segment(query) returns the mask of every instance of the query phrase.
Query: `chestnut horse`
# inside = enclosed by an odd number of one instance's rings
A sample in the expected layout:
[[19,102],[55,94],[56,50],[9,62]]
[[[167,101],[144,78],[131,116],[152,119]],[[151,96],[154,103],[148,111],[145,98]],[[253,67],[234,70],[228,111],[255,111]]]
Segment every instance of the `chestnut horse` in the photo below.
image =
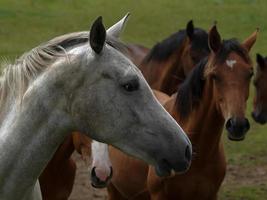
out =
[[170,95],[176,91],[179,84],[182,83],[186,76],[191,70],[201,59],[209,54],[208,41],[208,36],[206,32],[202,29],[198,28],[194,28],[192,20],[188,22],[186,29],[181,30],[173,34],[159,43],[155,45],[144,59],[139,67],[143,74],[145,78],[148,82],[151,88],[161,91]]
[[[146,200],[150,199],[157,200],[179,199],[184,200],[215,200],[220,186],[224,178],[226,169],[226,164],[221,136],[225,122],[228,133],[228,139],[236,141],[243,140],[249,128],[249,124],[245,114],[246,103],[249,92],[249,85],[253,70],[251,61],[248,53],[256,40],[256,32],[241,44],[233,39],[221,41],[220,36],[215,26],[213,26],[209,33],[209,45],[211,49],[211,54],[197,65],[189,75],[185,81],[180,87],[177,95],[173,95],[164,105],[166,109],[182,126],[187,132],[189,137],[192,142],[195,155],[190,168],[185,174],[175,175],[168,178],[161,178],[156,175],[153,169],[144,163],[135,159],[131,158],[111,147],[110,148],[110,155],[114,169],[114,175],[108,187],[109,197],[110,200],[136,199],[141,200]],[[131,176],[128,175],[130,170]]]
[[257,67],[255,77],[253,82],[256,90],[255,91],[254,104],[254,108],[252,114],[253,119],[258,123],[263,124],[265,124],[267,121],[267,86],[266,82],[267,78],[267,57],[263,57],[262,55],[258,54],[256,59],[257,61]]

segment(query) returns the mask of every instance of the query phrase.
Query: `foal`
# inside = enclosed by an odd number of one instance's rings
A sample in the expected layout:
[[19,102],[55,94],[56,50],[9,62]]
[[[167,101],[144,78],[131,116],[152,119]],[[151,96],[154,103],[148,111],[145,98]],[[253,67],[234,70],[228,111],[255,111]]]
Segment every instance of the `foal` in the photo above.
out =
[[189,21],[186,28],[178,32],[173,34],[169,37],[161,42],[155,45],[144,59],[139,67],[150,86],[154,89],[159,90],[170,95],[174,93],[177,89],[178,85],[184,80],[186,76],[191,70],[201,59],[209,54],[208,41],[208,36],[206,32],[202,29],[198,28],[194,28],[193,22]]
[[[248,121],[244,116],[250,81],[253,72],[251,63],[248,52],[253,45],[256,39],[256,33],[252,34],[242,45],[233,39],[221,41],[220,36],[215,26],[209,31],[209,45],[211,49],[211,53],[208,58],[202,60],[189,75],[185,82],[181,85],[177,95],[173,95],[164,105],[167,110],[182,126],[187,131],[188,135],[192,142],[196,155],[189,170],[185,174],[177,175],[167,178],[160,178],[154,174],[154,170],[143,162],[130,158],[111,147],[110,152],[112,163],[115,169],[113,178],[108,188],[110,200],[121,199],[137,199],[170,200],[174,199],[189,200],[213,200],[217,198],[217,193],[225,175],[226,164],[221,136],[225,122],[228,133],[228,138],[232,140],[243,140],[249,127]],[[137,172],[129,178],[128,171]]]
[[182,85],[178,91],[176,100],[172,100],[165,104],[166,108],[177,121],[181,123],[182,127],[186,130],[191,141],[196,154],[192,162],[191,168],[184,174],[162,179],[156,176],[152,168],[149,169],[148,182],[148,188],[152,199],[160,200],[167,199],[196,200],[196,199],[207,200],[215,200],[220,186],[224,178],[226,170],[226,163],[221,135],[225,124],[229,139],[235,141],[240,141],[244,139],[246,133],[249,129],[249,123],[245,115],[246,102],[248,98],[250,80],[253,73],[252,64],[250,59],[248,53],[256,39],[256,33],[253,33],[242,45],[233,39],[221,41],[220,36],[215,26],[209,31],[209,45],[211,49],[211,53],[208,58],[201,61]]
[[262,55],[258,54],[257,55],[257,67],[255,76],[254,81],[255,90],[254,105],[254,109],[252,113],[252,116],[255,121],[261,124],[265,124],[267,121],[267,86],[266,82],[267,78],[267,57],[263,57]]

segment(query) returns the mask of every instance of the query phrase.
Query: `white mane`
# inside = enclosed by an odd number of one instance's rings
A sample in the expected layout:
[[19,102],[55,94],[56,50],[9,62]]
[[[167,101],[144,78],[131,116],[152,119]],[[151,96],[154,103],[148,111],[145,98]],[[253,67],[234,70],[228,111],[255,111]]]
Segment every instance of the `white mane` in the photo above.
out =
[[[2,74],[0,78],[0,107],[3,108],[6,102],[13,101],[20,103],[22,98],[28,87],[30,83],[34,80],[43,72],[54,62],[61,57],[67,56],[66,49],[72,47],[72,48],[77,46],[83,44],[88,41],[89,31],[80,32],[72,33],[60,36],[53,39],[36,47],[28,52],[25,53],[14,62],[14,64],[11,64],[6,61],[2,61],[1,68],[3,69]],[[111,46],[118,50],[123,52],[125,50],[125,46],[114,38],[108,37],[106,42]]]

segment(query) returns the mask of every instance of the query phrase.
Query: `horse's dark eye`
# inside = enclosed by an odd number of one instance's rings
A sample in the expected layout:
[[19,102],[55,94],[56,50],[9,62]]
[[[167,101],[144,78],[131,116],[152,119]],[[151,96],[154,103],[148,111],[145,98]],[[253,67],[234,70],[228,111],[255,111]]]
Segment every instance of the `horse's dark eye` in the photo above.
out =
[[122,85],[122,86],[124,89],[125,90],[129,92],[135,91],[139,89],[139,82],[136,80],[132,80],[134,81],[130,81]]
[[211,77],[212,79],[216,81],[220,81],[219,75],[218,77],[216,74],[212,74]]

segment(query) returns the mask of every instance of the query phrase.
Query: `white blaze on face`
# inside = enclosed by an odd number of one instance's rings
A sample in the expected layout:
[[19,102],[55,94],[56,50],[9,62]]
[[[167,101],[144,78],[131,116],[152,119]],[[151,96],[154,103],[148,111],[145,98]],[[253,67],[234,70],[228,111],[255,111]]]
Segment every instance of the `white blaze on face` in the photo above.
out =
[[95,172],[97,177],[102,181],[106,181],[107,178],[111,176],[111,168],[112,166],[109,157],[108,145],[106,144],[95,141],[93,141],[91,145],[92,155],[93,159],[92,164],[92,168],[96,167],[95,168]]
[[233,69],[234,65],[237,61],[235,60],[226,60],[226,65],[232,69]]

